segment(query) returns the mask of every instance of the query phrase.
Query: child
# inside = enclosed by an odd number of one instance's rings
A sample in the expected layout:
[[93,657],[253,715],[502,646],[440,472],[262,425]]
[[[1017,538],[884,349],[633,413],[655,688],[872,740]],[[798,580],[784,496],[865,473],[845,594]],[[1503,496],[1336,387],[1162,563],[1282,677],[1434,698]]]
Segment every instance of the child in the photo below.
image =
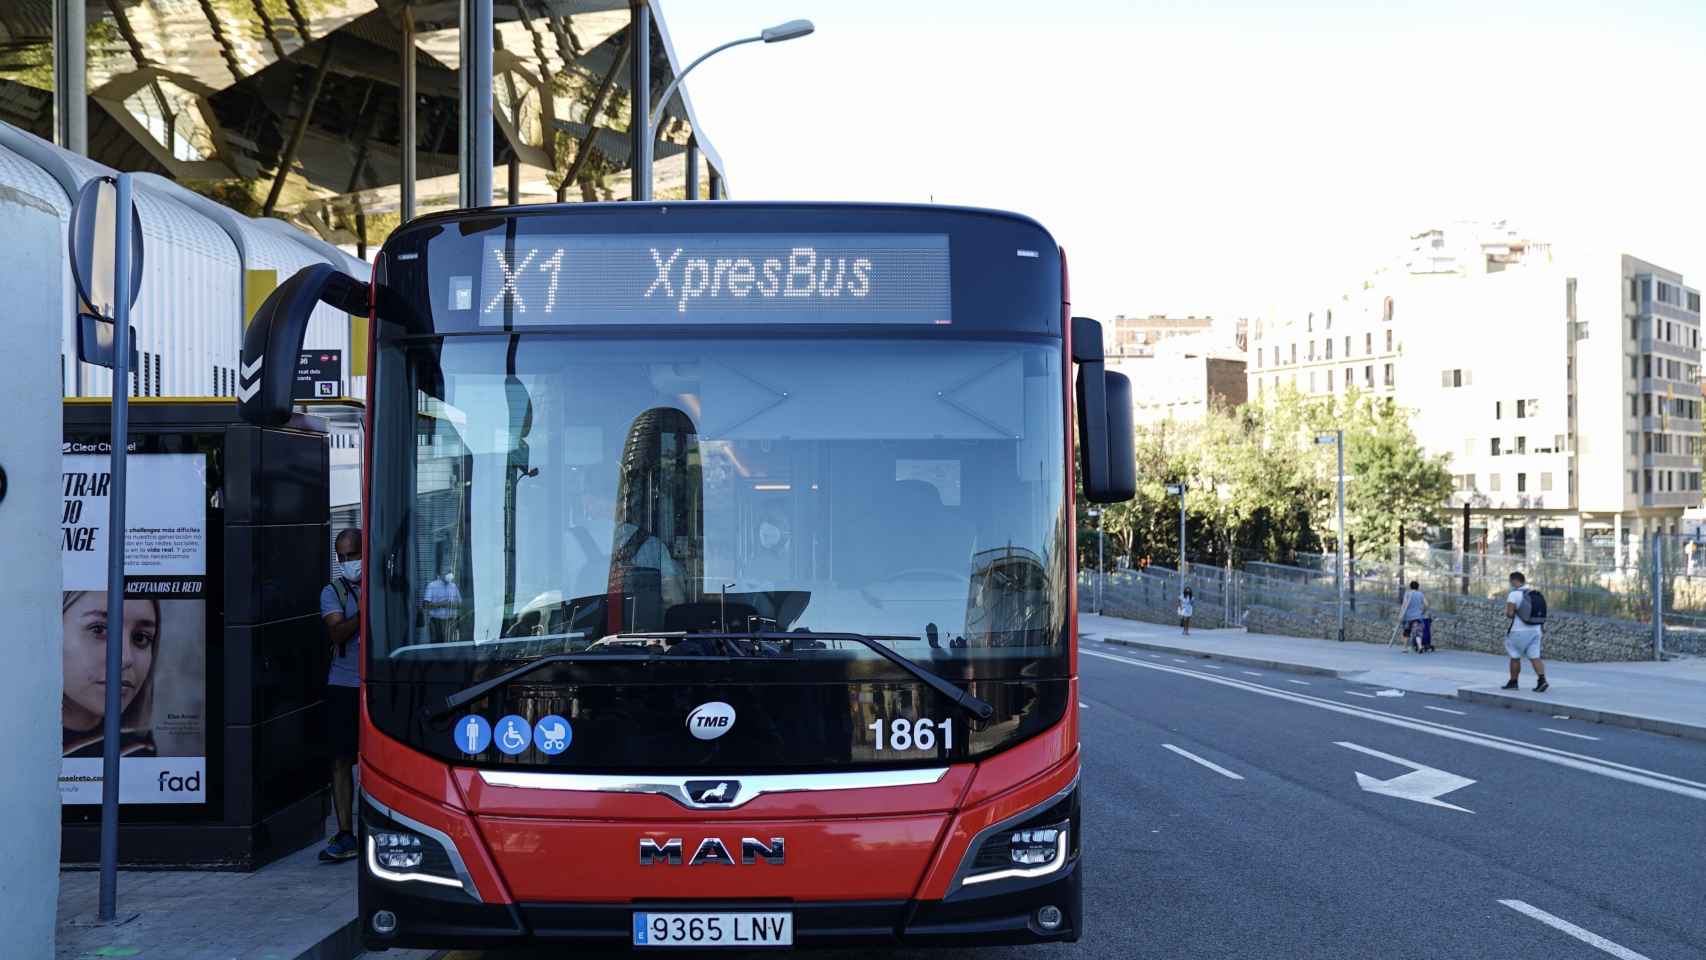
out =
[[1193,612],[1193,598],[1191,589],[1187,587],[1183,589],[1178,605],[1178,614],[1180,618],[1180,623],[1184,635],[1188,636],[1190,631],[1190,622]]

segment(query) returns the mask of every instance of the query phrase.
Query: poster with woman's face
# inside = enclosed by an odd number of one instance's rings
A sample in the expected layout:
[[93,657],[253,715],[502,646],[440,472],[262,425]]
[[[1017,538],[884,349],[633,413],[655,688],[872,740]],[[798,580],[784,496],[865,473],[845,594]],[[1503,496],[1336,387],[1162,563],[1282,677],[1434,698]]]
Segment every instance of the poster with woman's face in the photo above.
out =
[[62,704],[63,755],[60,788],[64,804],[93,804],[101,801],[108,701],[108,644],[117,644],[120,655],[118,694],[121,803],[202,803],[206,797],[206,529],[206,461],[201,454],[131,454],[127,459],[126,568],[121,622],[113,623],[107,584],[110,459],[104,454],[66,453],[63,457],[62,559],[63,563],[62,625],[64,690]]

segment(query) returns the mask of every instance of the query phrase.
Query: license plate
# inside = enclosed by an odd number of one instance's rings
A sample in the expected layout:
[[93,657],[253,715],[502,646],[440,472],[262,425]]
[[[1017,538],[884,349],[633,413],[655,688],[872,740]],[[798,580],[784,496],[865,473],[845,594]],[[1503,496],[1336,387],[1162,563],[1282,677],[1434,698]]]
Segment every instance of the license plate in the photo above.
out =
[[791,946],[793,942],[792,915],[787,912],[757,913],[657,913],[635,912],[633,916],[633,945],[653,947],[690,947],[729,946],[740,947]]

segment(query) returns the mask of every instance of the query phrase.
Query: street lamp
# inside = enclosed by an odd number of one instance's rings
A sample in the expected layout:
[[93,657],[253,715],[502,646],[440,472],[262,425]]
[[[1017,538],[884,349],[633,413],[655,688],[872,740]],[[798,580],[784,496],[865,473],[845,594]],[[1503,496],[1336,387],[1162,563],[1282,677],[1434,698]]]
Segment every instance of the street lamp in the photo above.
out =
[[745,37],[730,41],[713,48],[695,59],[673,79],[658,102],[657,111],[650,111],[646,137],[639,154],[635,159],[633,196],[637,200],[652,200],[652,170],[653,150],[664,111],[676,89],[693,69],[710,57],[728,48],[753,42],[774,43],[795,39],[813,33],[816,27],[810,20],[796,19],[762,30],[758,35]]
[[1101,615],[1103,611],[1103,584],[1105,576],[1104,545],[1105,541],[1102,529],[1101,510],[1093,507],[1088,509],[1088,515],[1097,520],[1098,548],[1098,557],[1095,602],[1096,615]]
[[1188,487],[1184,482],[1169,484],[1165,487],[1168,494],[1178,496],[1180,516],[1179,529],[1179,554],[1178,573],[1181,595],[1184,588],[1187,562],[1186,557],[1186,528],[1185,497]]
[[1345,591],[1344,568],[1345,545],[1344,494],[1344,458],[1343,429],[1330,434],[1320,434],[1315,439],[1316,445],[1335,444],[1337,454],[1337,548],[1335,566],[1335,575],[1338,597],[1338,627],[1337,640],[1345,641]]

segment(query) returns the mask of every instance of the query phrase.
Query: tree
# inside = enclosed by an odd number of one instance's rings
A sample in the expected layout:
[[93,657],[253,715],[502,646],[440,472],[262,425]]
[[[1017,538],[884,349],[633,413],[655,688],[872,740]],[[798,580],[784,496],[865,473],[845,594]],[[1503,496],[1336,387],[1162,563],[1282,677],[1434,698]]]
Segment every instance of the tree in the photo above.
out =
[[1346,487],[1347,525],[1359,543],[1386,556],[1403,542],[1424,536],[1427,528],[1440,522],[1441,509],[1452,493],[1449,456],[1428,456],[1417,441],[1402,411],[1390,404],[1379,404],[1372,411],[1368,421],[1346,437],[1346,470],[1356,481]]

